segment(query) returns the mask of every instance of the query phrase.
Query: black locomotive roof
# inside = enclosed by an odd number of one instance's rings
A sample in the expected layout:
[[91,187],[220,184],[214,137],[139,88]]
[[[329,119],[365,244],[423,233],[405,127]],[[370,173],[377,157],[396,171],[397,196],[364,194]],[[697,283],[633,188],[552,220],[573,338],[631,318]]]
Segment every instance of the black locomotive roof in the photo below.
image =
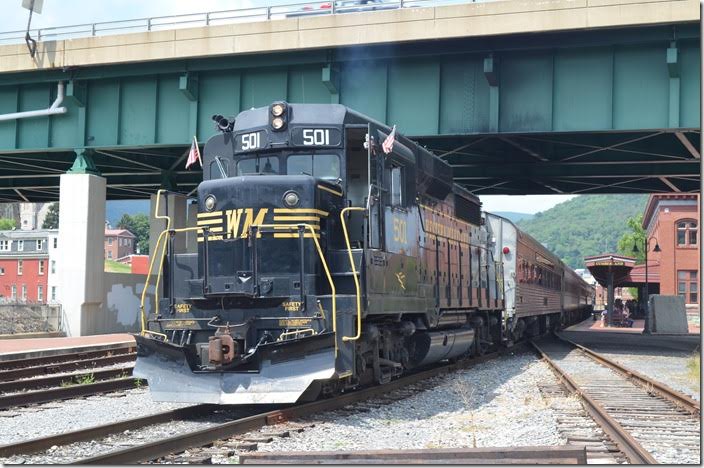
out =
[[[333,125],[366,124],[370,122],[390,131],[386,126],[352,110],[343,105],[335,104],[288,104],[289,109],[288,120],[289,125],[323,125],[328,126]],[[269,106],[242,111],[235,119],[234,132],[238,133],[250,129],[269,125]]]

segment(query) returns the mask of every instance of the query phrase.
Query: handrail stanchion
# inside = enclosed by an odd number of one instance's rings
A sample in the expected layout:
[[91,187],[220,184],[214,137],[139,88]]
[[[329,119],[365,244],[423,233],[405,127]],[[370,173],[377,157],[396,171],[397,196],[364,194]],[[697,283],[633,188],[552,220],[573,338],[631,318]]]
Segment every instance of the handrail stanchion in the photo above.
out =
[[353,256],[345,218],[345,214],[349,211],[366,211],[366,209],[361,207],[346,207],[341,210],[340,214],[340,218],[346,245],[356,291],[357,325],[357,332],[355,336],[351,337],[343,336],[342,341],[355,341],[359,339],[361,335],[362,324],[361,323],[362,318],[361,315],[361,289]]

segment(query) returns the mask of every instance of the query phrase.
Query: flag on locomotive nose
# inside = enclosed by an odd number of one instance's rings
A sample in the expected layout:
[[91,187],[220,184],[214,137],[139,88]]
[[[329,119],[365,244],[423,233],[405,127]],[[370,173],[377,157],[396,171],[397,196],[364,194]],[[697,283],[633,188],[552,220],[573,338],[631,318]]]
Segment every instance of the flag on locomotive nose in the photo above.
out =
[[197,161],[198,161],[202,168],[202,162],[197,142],[196,137],[194,136],[185,167],[187,169]]
[[382,144],[382,148],[384,153],[387,154],[391,153],[393,149],[393,146],[395,141],[396,125],[394,125],[391,132],[387,137]]

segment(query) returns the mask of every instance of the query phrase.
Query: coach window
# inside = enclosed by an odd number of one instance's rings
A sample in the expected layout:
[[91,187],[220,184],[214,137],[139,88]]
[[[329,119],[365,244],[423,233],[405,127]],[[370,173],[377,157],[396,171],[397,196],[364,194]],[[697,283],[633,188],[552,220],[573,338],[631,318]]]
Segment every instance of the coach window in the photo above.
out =
[[287,160],[287,175],[309,175],[318,178],[336,180],[340,178],[340,161],[338,156],[334,154],[291,154]]

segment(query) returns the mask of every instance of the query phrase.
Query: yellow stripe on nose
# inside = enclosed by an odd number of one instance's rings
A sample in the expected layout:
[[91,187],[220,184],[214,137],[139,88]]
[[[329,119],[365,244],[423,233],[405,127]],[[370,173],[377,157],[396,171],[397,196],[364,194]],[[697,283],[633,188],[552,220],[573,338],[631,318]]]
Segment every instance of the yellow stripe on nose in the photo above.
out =
[[277,216],[275,215],[273,219],[275,220],[273,221],[311,221],[320,222],[320,218],[316,216]]

